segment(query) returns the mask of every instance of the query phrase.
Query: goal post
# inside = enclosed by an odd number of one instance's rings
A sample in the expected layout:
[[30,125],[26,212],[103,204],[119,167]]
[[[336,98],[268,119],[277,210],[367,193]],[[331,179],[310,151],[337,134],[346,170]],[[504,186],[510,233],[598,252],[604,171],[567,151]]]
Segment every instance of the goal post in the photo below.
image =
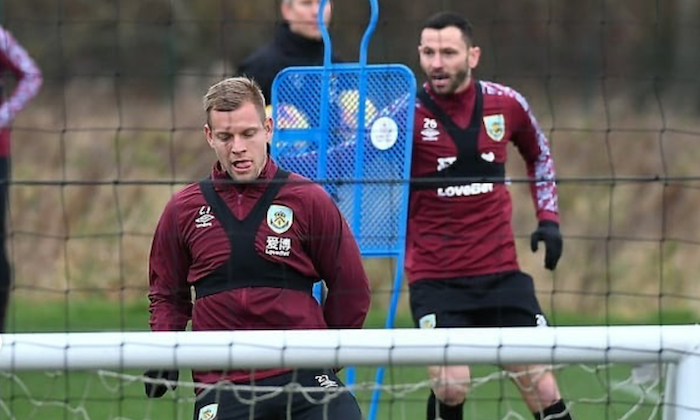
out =
[[700,327],[696,325],[646,326],[625,326],[489,328],[436,329],[432,330],[403,329],[253,331],[66,333],[4,334],[0,351],[0,372],[12,374],[27,371],[65,370],[182,369],[215,369],[287,367],[296,368],[352,366],[423,366],[439,364],[501,365],[534,364],[579,364],[584,363],[669,364],[663,410],[665,420],[700,420],[700,399],[697,394],[700,384]]

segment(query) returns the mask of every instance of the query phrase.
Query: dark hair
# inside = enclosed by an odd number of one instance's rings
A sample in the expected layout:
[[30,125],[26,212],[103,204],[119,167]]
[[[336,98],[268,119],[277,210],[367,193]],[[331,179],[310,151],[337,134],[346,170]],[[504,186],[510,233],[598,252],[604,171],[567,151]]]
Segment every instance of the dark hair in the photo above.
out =
[[433,29],[440,30],[449,27],[456,27],[461,31],[466,41],[467,45],[474,45],[474,40],[473,31],[471,23],[463,16],[454,12],[444,11],[436,14],[427,19],[422,26],[421,31],[425,29]]

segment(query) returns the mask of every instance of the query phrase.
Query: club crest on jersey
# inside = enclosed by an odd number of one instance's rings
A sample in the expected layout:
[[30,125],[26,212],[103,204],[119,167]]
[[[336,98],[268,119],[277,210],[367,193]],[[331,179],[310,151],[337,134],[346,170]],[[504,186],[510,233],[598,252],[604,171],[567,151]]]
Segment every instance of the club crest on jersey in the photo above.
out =
[[500,141],[504,138],[505,132],[505,119],[503,114],[496,115],[492,115],[483,117],[484,124],[487,133],[492,140],[496,141]]
[[214,403],[215,404],[210,404],[206,406],[205,406],[199,410],[198,420],[213,420],[216,418],[218,410],[218,404]]
[[432,314],[428,314],[420,318],[418,323],[420,329],[432,329],[436,328],[436,316],[433,312]]
[[293,220],[293,213],[292,209],[286,206],[274,204],[268,208],[267,215],[267,221],[268,225],[275,233],[280,234],[284,233],[292,226]]

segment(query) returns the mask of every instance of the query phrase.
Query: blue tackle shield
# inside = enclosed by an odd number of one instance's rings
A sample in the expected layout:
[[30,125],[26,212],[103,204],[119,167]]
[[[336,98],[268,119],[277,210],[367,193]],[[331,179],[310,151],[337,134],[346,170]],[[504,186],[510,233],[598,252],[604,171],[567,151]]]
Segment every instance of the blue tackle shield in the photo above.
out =
[[[408,67],[400,64],[367,64],[367,49],[378,20],[378,0],[370,0],[371,12],[370,22],[361,41],[359,63],[331,63],[332,48],[330,38],[321,13],[328,0],[321,0],[319,22],[325,46],[323,66],[291,67],[279,72],[272,85],[272,116],[275,124],[271,153],[280,166],[320,183],[334,199],[352,230],[364,257],[391,257],[396,259],[391,297],[385,327],[393,328],[403,276],[414,112],[417,86],[414,74]],[[377,387],[373,393],[368,420],[376,419],[379,391]],[[347,368],[347,385],[354,384],[354,369]],[[384,368],[379,366],[376,376],[377,385],[383,382]]]

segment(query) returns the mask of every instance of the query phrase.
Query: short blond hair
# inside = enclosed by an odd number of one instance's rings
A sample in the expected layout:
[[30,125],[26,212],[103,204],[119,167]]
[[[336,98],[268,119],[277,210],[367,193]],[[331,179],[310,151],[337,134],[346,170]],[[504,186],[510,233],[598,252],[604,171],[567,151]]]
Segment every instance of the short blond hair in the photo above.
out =
[[221,111],[225,112],[237,110],[242,105],[247,102],[253,103],[262,121],[266,118],[265,108],[266,106],[264,97],[258,84],[252,79],[245,77],[231,77],[218,82],[209,88],[203,99],[203,105],[206,115],[207,124],[211,125],[210,115],[212,111]]

